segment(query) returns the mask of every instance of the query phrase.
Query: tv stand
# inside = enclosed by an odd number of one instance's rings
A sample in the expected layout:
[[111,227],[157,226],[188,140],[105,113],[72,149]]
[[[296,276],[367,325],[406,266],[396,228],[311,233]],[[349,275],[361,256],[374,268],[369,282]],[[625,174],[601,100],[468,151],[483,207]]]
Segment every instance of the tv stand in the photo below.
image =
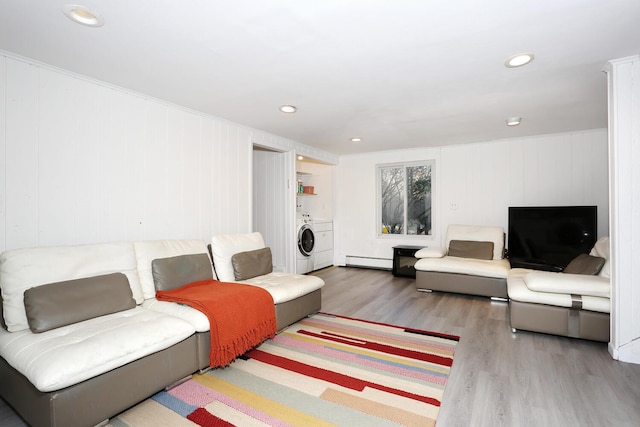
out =
[[510,259],[511,268],[521,268],[537,270],[545,271],[558,272],[562,272],[564,269],[564,267],[533,260],[517,259]]

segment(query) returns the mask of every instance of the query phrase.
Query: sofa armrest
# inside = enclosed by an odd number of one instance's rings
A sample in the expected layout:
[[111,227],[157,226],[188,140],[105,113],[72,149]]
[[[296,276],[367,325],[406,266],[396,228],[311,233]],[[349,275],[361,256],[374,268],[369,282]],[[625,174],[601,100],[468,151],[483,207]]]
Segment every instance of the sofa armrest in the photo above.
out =
[[447,249],[440,247],[426,247],[419,250],[415,253],[415,258],[440,258],[444,257],[447,253]]
[[609,279],[599,276],[584,275],[541,271],[536,271],[524,275],[523,279],[527,287],[532,291],[562,294],[573,294],[587,296],[610,298],[610,283]]

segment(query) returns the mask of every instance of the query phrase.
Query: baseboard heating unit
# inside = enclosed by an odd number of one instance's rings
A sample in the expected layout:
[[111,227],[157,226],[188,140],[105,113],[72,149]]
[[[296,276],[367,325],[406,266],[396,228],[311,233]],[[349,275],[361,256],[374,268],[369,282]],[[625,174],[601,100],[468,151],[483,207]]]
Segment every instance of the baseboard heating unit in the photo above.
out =
[[350,267],[356,267],[378,269],[387,270],[391,270],[393,261],[392,259],[386,258],[370,257],[351,255],[347,255],[345,258],[345,266]]

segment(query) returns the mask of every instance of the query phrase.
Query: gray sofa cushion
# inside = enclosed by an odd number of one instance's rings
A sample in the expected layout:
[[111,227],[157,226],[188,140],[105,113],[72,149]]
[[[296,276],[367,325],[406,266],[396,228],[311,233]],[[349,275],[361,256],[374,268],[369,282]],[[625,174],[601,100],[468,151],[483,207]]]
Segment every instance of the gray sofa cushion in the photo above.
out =
[[489,260],[493,259],[494,242],[486,241],[451,240],[449,246],[448,255],[451,256],[463,258],[472,258],[476,259]]
[[213,279],[212,263],[209,257],[205,252],[200,254],[190,254],[166,258],[156,259],[152,261],[152,272],[154,283],[156,290],[166,291],[181,287],[187,284],[200,281]]
[[32,332],[38,333],[101,316],[133,308],[136,306],[127,277],[121,273],[110,274],[47,284],[28,289],[24,293],[24,302],[28,323]]
[[273,271],[272,262],[272,256],[269,246],[261,249],[237,253],[232,256],[232,263],[234,271],[235,280],[244,280],[271,273]]
[[575,258],[567,265],[563,271],[565,273],[576,274],[591,275],[595,275],[599,274],[605,263],[605,259],[601,257],[592,256],[587,254],[580,254]]

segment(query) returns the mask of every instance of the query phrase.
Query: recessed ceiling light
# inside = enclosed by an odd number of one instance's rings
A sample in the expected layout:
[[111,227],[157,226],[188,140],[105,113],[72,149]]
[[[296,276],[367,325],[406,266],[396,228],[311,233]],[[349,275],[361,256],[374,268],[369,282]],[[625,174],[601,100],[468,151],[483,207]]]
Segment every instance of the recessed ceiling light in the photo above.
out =
[[69,18],[75,22],[84,25],[92,27],[100,27],[104,25],[104,20],[101,15],[93,11],[89,10],[83,6],[79,5],[64,5],[63,8],[63,13]]
[[531,62],[534,58],[534,54],[530,53],[521,53],[511,57],[505,62],[505,66],[509,68],[514,68],[523,66]]
[[283,105],[279,107],[279,108],[281,112],[291,114],[291,113],[295,113],[297,110],[297,108],[295,106],[291,105]]
[[305,158],[301,155],[299,155],[298,154],[297,159],[301,161],[302,160]]
[[516,126],[520,124],[521,122],[521,117],[511,117],[507,119],[506,120],[506,125],[509,126]]
[[354,137],[350,138],[350,141],[353,142],[362,142],[363,140],[362,138],[358,137]]

